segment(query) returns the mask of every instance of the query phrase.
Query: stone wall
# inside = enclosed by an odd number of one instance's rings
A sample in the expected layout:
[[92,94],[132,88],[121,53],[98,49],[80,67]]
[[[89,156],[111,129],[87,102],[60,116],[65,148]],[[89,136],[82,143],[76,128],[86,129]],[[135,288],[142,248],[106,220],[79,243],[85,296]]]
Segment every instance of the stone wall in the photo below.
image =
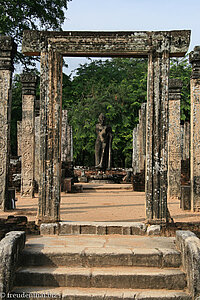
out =
[[6,299],[7,293],[11,291],[13,285],[15,274],[16,269],[17,269],[20,258],[20,255],[25,245],[25,232],[17,231],[13,231],[6,234],[5,238],[0,241],[0,258],[1,262],[0,271],[0,289],[1,297]]

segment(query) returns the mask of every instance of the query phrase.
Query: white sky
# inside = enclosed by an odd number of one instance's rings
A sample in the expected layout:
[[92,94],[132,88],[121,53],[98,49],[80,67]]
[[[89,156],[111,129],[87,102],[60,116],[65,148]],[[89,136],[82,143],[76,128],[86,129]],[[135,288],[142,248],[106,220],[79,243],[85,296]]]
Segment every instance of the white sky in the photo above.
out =
[[[189,51],[193,50],[194,46],[200,45],[200,0],[120,0],[72,0],[68,5],[68,9],[66,13],[66,19],[62,30],[71,31],[126,31],[145,30],[149,31],[154,30],[168,30],[189,29],[192,31]],[[76,68],[77,68],[80,63],[85,63],[87,59],[81,58],[67,58],[66,61],[69,66],[69,70],[63,70],[67,73]]]

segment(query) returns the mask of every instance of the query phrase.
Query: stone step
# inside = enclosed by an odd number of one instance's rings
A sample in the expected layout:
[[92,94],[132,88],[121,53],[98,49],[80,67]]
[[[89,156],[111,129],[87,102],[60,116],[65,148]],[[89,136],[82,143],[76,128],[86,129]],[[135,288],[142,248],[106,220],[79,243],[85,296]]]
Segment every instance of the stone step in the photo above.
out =
[[128,266],[161,267],[159,268],[167,267],[171,267],[175,268],[180,266],[181,262],[180,254],[177,250],[173,249],[137,248],[133,249],[108,247],[109,248],[97,247],[87,247],[83,248],[79,246],[74,247],[46,248],[45,249],[30,247],[26,247],[22,255],[22,266],[66,266],[70,267],[74,266],[81,267],[90,267],[113,266]]
[[[14,288],[11,294],[15,294],[19,300],[23,300],[26,298],[23,296],[27,295],[26,299],[35,300],[36,298],[41,299],[41,296],[43,296],[42,299],[55,300],[61,299],[66,300],[88,300],[92,299],[105,300],[128,300],[132,299],[139,300],[192,300],[191,296],[184,292],[175,290],[154,290],[148,291],[144,290],[122,289],[112,289],[88,288],[90,289],[84,288],[59,288],[45,287],[47,288],[39,287],[14,287]],[[12,297],[9,298],[13,299]]]
[[174,289],[179,290],[186,288],[186,280],[185,275],[180,269],[169,269],[129,267],[119,267],[85,268],[45,267],[20,268],[16,273],[15,285],[20,286],[25,284],[29,286],[75,287],[90,288],[92,287],[99,288],[117,288],[126,289],[130,288],[135,289],[166,289],[170,290]]

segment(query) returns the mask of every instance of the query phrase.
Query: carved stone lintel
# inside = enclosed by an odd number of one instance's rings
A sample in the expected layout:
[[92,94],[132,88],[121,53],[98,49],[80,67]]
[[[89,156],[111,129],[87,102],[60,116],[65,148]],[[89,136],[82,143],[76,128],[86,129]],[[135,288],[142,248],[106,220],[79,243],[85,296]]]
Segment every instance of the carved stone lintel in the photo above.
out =
[[17,50],[17,46],[14,42],[14,40],[10,37],[4,36],[0,36],[0,70],[7,70],[14,71],[13,62],[14,55],[15,55]]

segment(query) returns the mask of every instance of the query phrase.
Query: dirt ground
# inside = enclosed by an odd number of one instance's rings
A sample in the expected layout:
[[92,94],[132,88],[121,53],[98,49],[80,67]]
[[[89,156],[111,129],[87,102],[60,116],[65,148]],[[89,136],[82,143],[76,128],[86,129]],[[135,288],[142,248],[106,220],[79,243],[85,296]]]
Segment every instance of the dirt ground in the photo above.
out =
[[[145,220],[145,193],[132,191],[130,185],[98,185],[95,190],[90,187],[96,188],[94,184],[88,185],[89,184],[83,185],[83,192],[79,193],[62,193],[61,202],[61,219],[67,221],[106,221],[110,222],[115,221],[127,221],[136,222]],[[19,194],[17,194],[18,201],[16,203],[16,210],[5,212],[0,212],[0,218],[5,218],[9,215],[26,215],[30,221],[34,221],[36,217],[38,197],[32,198],[21,198]],[[176,199],[170,199],[168,204],[169,210],[175,222],[200,222],[200,213],[193,213],[190,211],[182,211],[180,208],[180,201]],[[89,188],[91,189],[84,190],[84,188]]]

